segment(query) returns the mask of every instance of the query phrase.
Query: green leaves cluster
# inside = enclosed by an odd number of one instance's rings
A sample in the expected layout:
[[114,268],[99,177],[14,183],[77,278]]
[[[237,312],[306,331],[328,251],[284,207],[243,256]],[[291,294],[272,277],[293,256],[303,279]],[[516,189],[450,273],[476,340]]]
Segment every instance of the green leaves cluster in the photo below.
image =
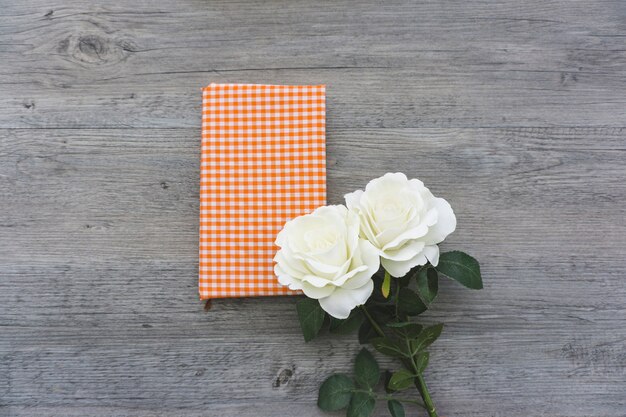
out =
[[[377,400],[386,400],[391,417],[405,417],[403,402],[417,404],[427,409],[429,417],[437,415],[423,378],[423,374],[428,365],[430,356],[426,349],[439,337],[443,329],[443,323],[425,327],[415,322],[413,318],[428,310],[437,297],[439,289],[439,276],[446,276],[471,289],[481,289],[483,285],[478,261],[463,252],[455,251],[441,254],[437,267],[429,264],[415,268],[402,278],[391,278],[384,270],[374,277],[375,291],[365,305],[353,311],[347,319],[340,320],[327,316],[316,300],[306,298],[297,303],[297,311],[305,341],[310,341],[326,328],[330,333],[345,334],[357,331],[360,344],[369,344],[381,354],[398,359],[404,368],[394,372],[386,371],[384,381],[385,394],[376,394],[375,389],[382,379],[378,362],[369,351],[363,348],[355,358],[353,378],[343,374],[332,375],[320,386],[318,404],[322,410],[331,411],[346,409],[348,417],[368,417],[372,412]],[[400,398],[394,395],[415,386],[424,403],[408,398]]]
[[[385,355],[405,360],[414,361],[418,360],[417,355],[420,354],[438,338],[443,328],[443,324],[437,324],[426,328],[416,333],[415,330],[406,330],[412,328],[412,325],[419,326],[414,323],[392,323],[395,324],[406,324],[406,327],[393,327],[394,333],[390,335],[375,338],[371,341],[372,345],[376,350]],[[423,369],[415,369],[416,372],[423,372]]]
[[404,417],[404,409],[401,402],[388,395],[379,395],[374,392],[374,388],[378,385],[381,375],[378,363],[369,351],[363,348],[355,358],[353,378],[343,374],[335,374],[326,379],[319,389],[318,407],[325,411],[335,411],[347,408],[347,417],[369,417],[373,411],[377,400],[387,400],[389,409],[393,417]]
[[364,317],[362,311],[358,309],[353,310],[347,319],[342,320],[327,316],[317,300],[308,298],[304,298],[297,303],[296,307],[300,324],[304,339],[307,342],[315,338],[326,325],[331,333],[342,334],[347,334],[355,331],[360,328],[364,321]]

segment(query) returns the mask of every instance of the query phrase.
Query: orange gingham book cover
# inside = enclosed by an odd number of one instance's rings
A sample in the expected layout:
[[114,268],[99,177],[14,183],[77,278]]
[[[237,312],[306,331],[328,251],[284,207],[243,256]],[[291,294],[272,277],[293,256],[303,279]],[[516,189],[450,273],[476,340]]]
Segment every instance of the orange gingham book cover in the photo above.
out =
[[285,295],[298,293],[280,285],[273,271],[273,258],[277,249],[273,242],[286,221],[326,204],[325,125],[325,85],[297,86],[239,84],[211,84],[203,89],[203,100],[200,205],[199,290],[201,299],[254,296]]

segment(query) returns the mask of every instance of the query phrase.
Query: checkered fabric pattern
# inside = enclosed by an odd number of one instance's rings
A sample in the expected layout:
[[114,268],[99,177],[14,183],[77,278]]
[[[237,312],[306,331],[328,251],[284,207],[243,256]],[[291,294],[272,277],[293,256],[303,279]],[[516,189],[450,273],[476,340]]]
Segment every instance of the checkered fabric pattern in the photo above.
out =
[[211,84],[203,89],[203,112],[201,174],[199,291],[201,299],[253,296],[284,295],[298,293],[280,285],[273,272],[273,258],[277,249],[274,243],[277,234],[287,220],[312,211],[326,202],[325,137],[325,86],[293,86],[238,84]]

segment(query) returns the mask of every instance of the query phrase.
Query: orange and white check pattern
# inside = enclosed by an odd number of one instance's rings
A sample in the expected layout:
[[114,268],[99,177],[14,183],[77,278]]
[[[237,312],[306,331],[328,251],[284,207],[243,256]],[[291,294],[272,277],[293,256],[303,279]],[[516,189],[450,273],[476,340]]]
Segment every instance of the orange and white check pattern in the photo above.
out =
[[202,155],[201,159],[199,292],[202,299],[253,296],[297,294],[279,284],[273,272],[273,258],[277,250],[274,241],[285,222],[325,204],[326,198],[325,135],[325,86],[294,86],[235,84],[211,84],[203,89]]

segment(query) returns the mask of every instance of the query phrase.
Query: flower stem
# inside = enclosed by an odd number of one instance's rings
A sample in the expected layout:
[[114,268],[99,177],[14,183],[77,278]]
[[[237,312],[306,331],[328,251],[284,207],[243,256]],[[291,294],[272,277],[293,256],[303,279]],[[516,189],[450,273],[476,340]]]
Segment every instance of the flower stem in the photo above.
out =
[[[415,385],[423,400],[428,413],[429,417],[438,417],[437,413],[426,384],[425,380],[416,363],[414,357],[410,356],[410,363],[416,375],[415,381]],[[407,348],[410,352],[410,345],[408,339],[406,340]]]
[[366,317],[378,335],[382,337],[386,337],[384,333],[378,324],[373,318],[370,314],[365,305],[361,305],[360,307],[364,313]]
[[428,413],[429,417],[438,417],[437,413],[429,392],[425,381],[422,374],[418,374],[418,375],[415,381],[416,388],[417,388],[424,401],[425,407]]
[[[415,380],[415,385],[422,398],[424,402],[425,407],[428,413],[429,417],[438,417],[437,413],[429,392],[425,381],[422,374],[419,371],[415,362],[411,356],[410,360],[415,372],[417,376]],[[361,305],[360,307],[368,320],[378,335],[382,337],[386,337],[384,333],[378,324],[373,318],[370,314],[365,305]]]

